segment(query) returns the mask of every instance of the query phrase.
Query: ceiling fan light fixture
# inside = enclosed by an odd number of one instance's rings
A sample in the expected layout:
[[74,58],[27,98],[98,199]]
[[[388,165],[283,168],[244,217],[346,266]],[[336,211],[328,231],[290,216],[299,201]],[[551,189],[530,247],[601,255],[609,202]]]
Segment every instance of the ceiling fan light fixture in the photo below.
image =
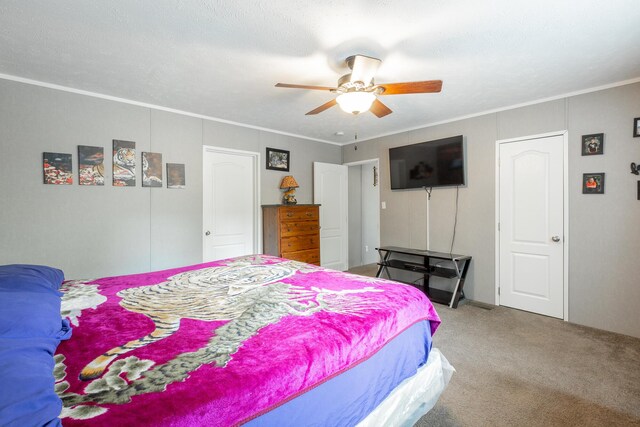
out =
[[380,59],[358,54],[347,58],[346,63],[351,72],[342,76],[338,79],[338,84],[335,88],[324,86],[316,86],[282,83],[277,83],[276,87],[304,89],[327,91],[338,96],[306,113],[306,115],[315,115],[323,112],[338,104],[343,111],[356,115],[363,112],[370,111],[378,118],[384,117],[394,112],[379,99],[377,95],[396,95],[440,92],[442,87],[442,80],[436,80],[393,83],[376,84],[374,78],[381,61]]
[[374,94],[370,92],[349,92],[339,95],[336,100],[342,110],[348,113],[354,114],[358,114],[369,110],[372,104],[376,98]]

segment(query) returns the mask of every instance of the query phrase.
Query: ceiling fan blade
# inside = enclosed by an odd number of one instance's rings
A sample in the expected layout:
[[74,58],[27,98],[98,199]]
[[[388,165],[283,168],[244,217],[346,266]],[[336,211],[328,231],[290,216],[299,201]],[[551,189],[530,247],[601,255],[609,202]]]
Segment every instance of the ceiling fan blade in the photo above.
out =
[[400,83],[396,83],[378,84],[385,90],[379,95],[413,94],[414,93],[431,93],[440,92],[442,87],[442,80],[431,80],[429,81],[408,82]]
[[332,98],[332,100],[306,113],[306,115],[314,115],[322,112],[332,107],[337,104],[336,100]]
[[274,87],[293,88],[301,89],[320,90],[332,91],[336,89],[332,87],[318,86],[301,85],[295,84],[277,83]]
[[351,83],[358,81],[364,82],[363,83],[366,88],[371,84],[377,70],[381,62],[380,59],[370,57],[362,55],[355,55],[346,59],[347,64],[352,70],[350,80]]
[[387,107],[387,106],[377,99],[373,102],[373,103],[370,109],[370,111],[374,114],[379,118],[381,118],[393,112],[392,111],[392,110]]

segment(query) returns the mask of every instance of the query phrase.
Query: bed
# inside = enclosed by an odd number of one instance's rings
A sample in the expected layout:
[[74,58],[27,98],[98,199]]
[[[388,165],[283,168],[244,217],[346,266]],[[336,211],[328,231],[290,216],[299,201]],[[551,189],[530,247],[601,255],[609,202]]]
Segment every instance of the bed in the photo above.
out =
[[[120,425],[153,426],[277,426],[324,425],[328,426],[411,425],[434,405],[454,370],[437,350],[432,348],[432,336],[441,321],[425,294],[412,287],[383,279],[358,276],[270,256],[256,255],[143,274],[62,283],[62,272],[44,267],[14,266],[7,272],[0,269],[0,295],[3,305],[19,300],[5,317],[31,319],[33,311],[44,312],[56,307],[63,316],[48,316],[25,332],[27,348],[36,339],[45,339],[47,346],[36,345],[40,382],[34,392],[34,378],[25,381],[17,368],[25,353],[12,351],[16,344],[15,327],[0,328],[0,385],[12,381],[17,387],[0,386],[0,425],[22,425],[107,426]],[[27,284],[18,290],[31,292],[28,297],[17,297],[13,277],[18,267],[27,268]],[[47,300],[47,310],[32,305]],[[44,325],[46,333],[37,332]]]

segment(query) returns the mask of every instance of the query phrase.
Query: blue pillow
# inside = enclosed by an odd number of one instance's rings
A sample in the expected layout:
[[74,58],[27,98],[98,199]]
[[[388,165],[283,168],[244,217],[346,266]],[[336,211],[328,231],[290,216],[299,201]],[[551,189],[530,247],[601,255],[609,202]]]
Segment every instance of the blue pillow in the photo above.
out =
[[61,294],[58,290],[64,278],[62,271],[50,267],[30,265],[9,265],[0,267],[0,349],[0,426],[60,426],[59,414],[63,405],[55,392],[53,372],[54,364],[53,355],[60,341],[70,337],[71,330],[67,321],[60,317]]

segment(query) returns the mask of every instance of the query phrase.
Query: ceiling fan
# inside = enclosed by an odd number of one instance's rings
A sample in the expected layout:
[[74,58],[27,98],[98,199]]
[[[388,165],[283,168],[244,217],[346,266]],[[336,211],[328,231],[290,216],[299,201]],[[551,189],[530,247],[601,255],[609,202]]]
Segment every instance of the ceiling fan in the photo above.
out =
[[346,58],[346,64],[353,71],[339,78],[337,88],[321,86],[315,86],[281,83],[277,83],[275,87],[294,88],[327,91],[338,94],[336,98],[306,113],[306,115],[314,115],[322,112],[338,104],[342,110],[349,113],[356,114],[369,110],[379,118],[381,118],[393,112],[378,99],[376,95],[392,95],[422,93],[435,93],[441,91],[442,81],[436,80],[396,83],[375,84],[374,76],[382,60],[364,55],[354,55]]

